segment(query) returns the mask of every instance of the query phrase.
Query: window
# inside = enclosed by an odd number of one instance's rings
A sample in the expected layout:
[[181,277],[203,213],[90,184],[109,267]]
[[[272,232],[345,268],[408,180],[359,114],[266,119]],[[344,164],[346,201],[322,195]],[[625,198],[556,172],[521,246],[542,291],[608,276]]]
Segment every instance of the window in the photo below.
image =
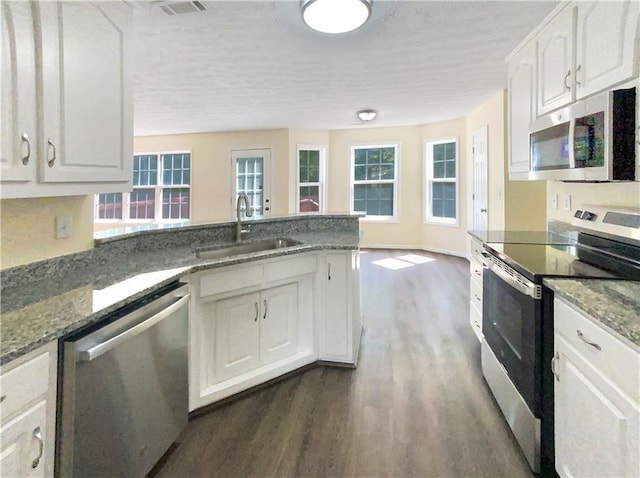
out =
[[458,221],[458,147],[456,138],[434,141],[427,141],[425,151],[425,187],[426,221],[435,223],[457,225]]
[[97,194],[95,202],[96,206],[95,220],[102,221],[146,222],[153,221],[166,222],[189,219],[190,215],[190,153],[180,152],[176,153],[159,153],[135,155],[133,159],[133,169],[132,190],[129,194],[117,193],[109,193]]
[[298,145],[298,167],[297,212],[317,212],[325,210],[324,201],[324,179],[325,147]]
[[368,218],[377,219],[395,219],[397,215],[397,165],[398,145],[374,145],[372,146],[360,146],[352,147],[352,212],[365,212]]

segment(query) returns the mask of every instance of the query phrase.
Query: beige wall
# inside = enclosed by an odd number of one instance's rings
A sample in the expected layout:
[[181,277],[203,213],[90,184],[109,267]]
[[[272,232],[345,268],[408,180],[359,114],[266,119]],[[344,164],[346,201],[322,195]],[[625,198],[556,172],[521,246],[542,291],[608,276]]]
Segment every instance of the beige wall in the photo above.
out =
[[[585,204],[608,206],[615,206],[640,208],[640,182],[628,183],[565,183],[557,181],[548,181],[547,186],[548,193],[547,198],[547,215],[549,219],[571,222],[573,213],[576,209]],[[564,200],[565,195],[571,195],[571,211],[563,210]],[[551,204],[551,198],[553,194],[558,194],[558,209],[552,209]]]
[[[94,200],[93,196],[75,196],[71,197],[20,199],[7,199],[0,201],[0,268],[7,268],[61,255],[89,249],[93,247],[93,210]],[[55,218],[64,215],[70,215],[72,219],[72,237],[65,239],[55,239]]]
[[233,177],[231,155],[232,150],[253,149],[271,149],[271,206],[273,215],[286,214],[289,208],[289,188],[280,179],[289,177],[289,130],[283,129],[253,131],[189,134],[162,136],[138,137],[134,139],[134,149],[135,153],[187,150],[192,153],[192,194],[191,217],[193,221],[206,221],[227,220],[234,217],[231,191]]

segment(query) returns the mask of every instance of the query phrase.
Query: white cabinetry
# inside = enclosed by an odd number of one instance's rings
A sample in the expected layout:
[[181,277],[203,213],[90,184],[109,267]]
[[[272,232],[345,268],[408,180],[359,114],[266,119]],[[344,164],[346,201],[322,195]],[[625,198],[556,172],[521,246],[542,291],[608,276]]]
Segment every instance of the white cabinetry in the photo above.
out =
[[537,112],[540,115],[566,105],[573,100],[571,84],[572,79],[575,13],[573,7],[568,7],[563,10],[541,31],[536,40],[537,46],[537,67],[538,71],[537,92],[538,105]]
[[36,138],[36,89],[35,38],[33,16],[33,5],[29,2],[3,2],[1,3],[2,17],[2,50],[0,59],[2,67],[1,74],[1,99],[2,121],[0,141],[0,172],[2,181],[31,181],[35,176],[35,161],[36,152],[33,145]]
[[55,433],[57,344],[54,342],[2,367],[0,378],[0,386],[2,406],[1,410],[0,451],[0,476],[15,477],[34,477],[53,476]]
[[529,128],[531,123],[536,117],[536,66],[536,43],[531,43],[509,62],[508,95],[509,114],[508,118],[509,126],[509,157],[508,170],[510,179],[528,179],[529,163]]
[[2,87],[2,198],[88,194],[128,190],[131,180],[133,125],[133,108],[130,64],[131,8],[124,3],[112,2],[3,2]]
[[575,77],[576,95],[578,99],[585,97],[631,78],[638,73],[638,50],[636,40],[640,3],[636,0],[620,1],[577,2],[576,53],[576,73]]
[[316,252],[259,261],[197,273],[189,279],[193,293],[190,356],[190,410],[196,409],[316,361],[318,357],[314,341],[315,311],[317,307],[315,290],[318,259]]
[[470,236],[470,254],[469,258],[470,266],[470,298],[469,309],[470,315],[469,320],[472,329],[480,341],[482,341],[482,324],[483,306],[482,302],[483,298],[483,276],[484,262],[483,258],[484,248],[480,241]]
[[554,398],[555,402],[554,418],[555,428],[556,470],[563,478],[589,476],[640,477],[640,353],[628,346],[598,325],[583,312],[579,311],[561,299],[555,299],[555,355],[553,366],[556,377]]
[[335,251],[325,253],[324,302],[324,311],[320,329],[319,346],[319,359],[325,361],[356,365],[362,327],[359,285],[359,251]]

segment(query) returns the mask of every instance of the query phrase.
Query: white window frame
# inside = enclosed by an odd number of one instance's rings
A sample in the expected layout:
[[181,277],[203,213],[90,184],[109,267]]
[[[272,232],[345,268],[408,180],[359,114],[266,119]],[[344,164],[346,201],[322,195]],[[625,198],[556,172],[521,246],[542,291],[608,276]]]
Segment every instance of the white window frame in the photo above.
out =
[[[319,213],[324,213],[326,210],[326,197],[325,193],[326,173],[326,146],[320,145],[314,145],[298,144],[296,152],[296,204],[295,209],[296,213],[307,214],[311,212],[300,212],[300,188],[307,186],[318,186],[319,190]],[[300,151],[319,151],[319,175],[318,182],[300,182]]]
[[[145,186],[132,186],[132,191],[136,189],[153,189],[155,196],[154,219],[146,219],[130,218],[130,192],[123,192],[123,207],[122,219],[104,219],[98,218],[99,198],[99,194],[94,194],[94,222],[99,223],[139,223],[143,224],[166,223],[179,223],[191,220],[193,195],[191,184],[183,185],[168,185],[162,184],[163,179],[162,175],[163,167],[162,155],[183,154],[189,154],[191,159],[190,162],[190,178],[193,183],[193,153],[189,150],[178,150],[174,151],[135,152],[132,157],[132,162],[135,156],[158,156],[158,184]],[[162,191],[165,189],[185,189],[189,189],[189,218],[180,218],[176,219],[168,218],[162,218]]]
[[[430,139],[425,141],[424,156],[424,192],[423,197],[424,209],[424,222],[428,224],[434,224],[448,226],[458,226],[460,221],[460,182],[459,174],[460,168],[459,145],[459,136],[446,137],[448,138]],[[454,183],[456,186],[456,201],[455,218],[446,218],[433,215],[432,206],[432,185],[434,182],[441,183]],[[433,146],[440,144],[453,143],[455,143],[455,178],[433,178]]]
[[[389,216],[382,216],[366,215],[360,220],[364,222],[375,222],[398,223],[400,222],[399,204],[398,199],[400,197],[399,192],[400,182],[399,173],[400,169],[399,166],[401,150],[400,147],[400,142],[390,142],[388,143],[376,143],[372,144],[368,143],[351,145],[350,176],[350,209],[351,213],[362,213],[362,211],[355,211],[354,206],[354,186],[358,184],[393,184],[393,214]],[[355,180],[355,150],[363,149],[388,148],[392,146],[395,150],[394,169],[394,180]]]

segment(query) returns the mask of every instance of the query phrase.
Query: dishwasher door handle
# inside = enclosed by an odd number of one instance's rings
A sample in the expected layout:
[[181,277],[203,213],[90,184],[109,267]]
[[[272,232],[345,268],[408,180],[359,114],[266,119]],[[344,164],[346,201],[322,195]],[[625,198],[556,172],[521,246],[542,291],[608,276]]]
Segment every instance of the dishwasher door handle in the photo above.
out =
[[145,320],[119,334],[114,336],[103,342],[93,346],[86,350],[78,350],[77,361],[91,361],[111,350],[126,341],[136,336],[160,322],[173,313],[185,305],[190,300],[190,295],[187,294],[166,308]]

